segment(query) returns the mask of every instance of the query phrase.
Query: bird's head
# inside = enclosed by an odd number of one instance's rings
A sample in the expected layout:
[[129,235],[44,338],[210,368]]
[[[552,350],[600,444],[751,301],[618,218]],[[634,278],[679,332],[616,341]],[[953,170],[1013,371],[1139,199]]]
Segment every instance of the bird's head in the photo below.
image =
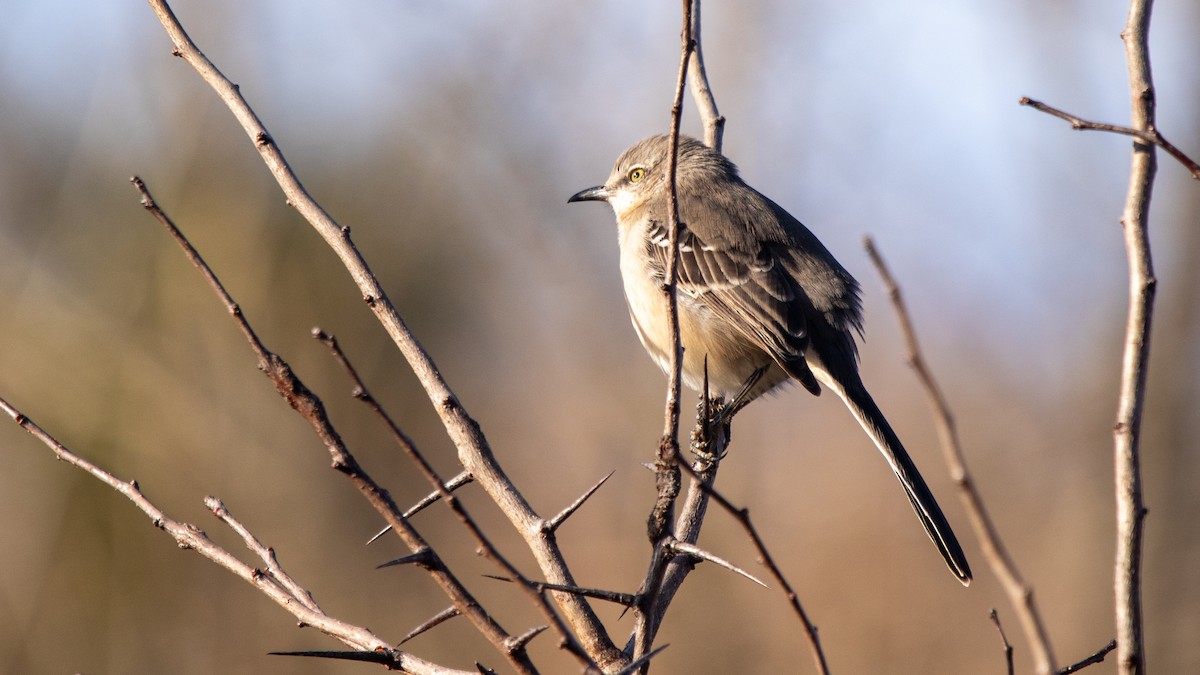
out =
[[[567,202],[594,201],[606,201],[613,208],[619,222],[632,212],[642,209],[654,200],[666,200],[667,192],[668,155],[670,136],[656,135],[642,140],[624,151],[618,159],[605,184],[582,190],[569,198]],[[734,175],[737,171],[728,160],[696,139],[681,134],[678,144],[677,185],[684,191],[688,182],[707,172],[714,172],[718,175]]]

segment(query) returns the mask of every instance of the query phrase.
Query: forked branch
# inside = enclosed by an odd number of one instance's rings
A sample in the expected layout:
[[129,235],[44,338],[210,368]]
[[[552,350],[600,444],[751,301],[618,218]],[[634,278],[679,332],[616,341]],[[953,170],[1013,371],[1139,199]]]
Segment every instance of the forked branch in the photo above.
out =
[[1074,130],[1091,130],[1108,132],[1132,137],[1146,144],[1158,146],[1182,164],[1194,178],[1200,180],[1200,165],[1162,135],[1157,128],[1140,129],[1087,120],[1044,103],[1027,97],[1023,97],[1018,101],[1022,105],[1027,106],[1069,122]]

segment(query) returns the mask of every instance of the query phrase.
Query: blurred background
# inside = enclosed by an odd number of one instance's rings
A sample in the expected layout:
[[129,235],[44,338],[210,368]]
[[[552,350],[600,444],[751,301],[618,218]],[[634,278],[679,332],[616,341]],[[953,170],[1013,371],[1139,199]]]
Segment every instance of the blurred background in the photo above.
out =
[[[971,469],[1042,609],[1061,665],[1089,655],[1114,637],[1111,584],[1114,537],[1111,437],[1127,298],[1120,216],[1131,162],[1128,138],[1072,131],[1067,124],[1016,104],[1024,94],[1092,119],[1127,124],[1129,103],[1121,40],[1125,2],[791,2],[705,3],[703,38],[711,84],[728,122],[725,149],[748,181],[807,223],[863,284],[867,322],[863,375],[955,523],[978,577],[965,591],[947,573],[878,454],[837,399],[792,389],[742,412],[718,485],[749,508],[817,625],[835,673],[1003,673],[1002,648],[987,611],[997,607],[1023,672],[1032,664],[1019,624],[985,563],[944,469],[923,395],[905,364],[895,319],[860,243],[871,233],[902,284],[929,360],[954,406]],[[136,173],[207,258],[263,337],[320,394],[361,462],[405,504],[429,490],[349,392],[350,385],[308,331],[315,325],[337,334],[376,394],[448,478],[455,456],[422,391],[330,251],[288,206],[246,136],[211,90],[180,60],[146,4],[7,1],[0,24],[0,393],[78,453],[131,480],[172,517],[195,523],[248,561],[241,544],[205,512],[201,499],[213,493],[262,538],[330,613],[395,640],[449,603],[420,570],[372,567],[405,552],[391,537],[365,548],[380,522],[261,373],[234,323],[128,185]],[[610,470],[615,476],[560,534],[580,584],[634,591],[648,560],[643,521],[653,500],[653,476],[644,469],[660,433],[665,379],[640,348],[623,307],[611,211],[598,205],[566,205],[569,194],[603,181],[623,147],[666,128],[678,61],[679,3],[282,2],[174,2],[191,37],[243,91],[313,195],[345,226],[535,509],[552,515]],[[363,667],[266,655],[266,651],[340,648],[199,555],[180,550],[128,502],[9,424],[0,427],[0,672],[363,672]],[[1161,152],[1151,220],[1158,288],[1143,447],[1147,507],[1144,592],[1149,666],[1162,673],[1200,670],[1200,452],[1200,278],[1200,188]],[[781,595],[704,566],[691,577],[667,618],[657,672],[811,672],[807,647]],[[1158,2],[1151,35],[1160,129],[1193,157],[1200,156],[1200,5]],[[513,588],[480,577],[492,571],[443,508],[415,520],[511,633],[542,622]],[[504,662],[460,619],[404,645],[421,656],[460,668]],[[467,504],[527,574],[536,569],[515,535],[477,488],[465,489]],[[715,511],[700,542],[712,551],[758,570],[744,534]],[[548,672],[577,672],[547,636],[533,643]],[[614,607],[599,608],[620,641],[632,626]],[[689,100],[684,128],[700,132]],[[1087,672],[1114,672],[1112,659]]]

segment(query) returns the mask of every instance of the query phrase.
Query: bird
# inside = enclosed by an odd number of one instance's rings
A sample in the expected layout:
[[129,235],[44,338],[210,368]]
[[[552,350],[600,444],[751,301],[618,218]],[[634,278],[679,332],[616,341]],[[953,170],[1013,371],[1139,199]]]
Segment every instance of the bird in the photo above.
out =
[[[794,380],[815,396],[824,388],[834,391],[889,463],[926,531],[954,575],[965,587],[973,579],[967,558],[927,483],[860,378],[856,334],[862,337],[863,323],[859,284],[807,227],[777,204],[746,183],[730,159],[696,139],[680,134],[677,141],[676,189],[679,219],[676,298],[683,355],[681,366],[682,381],[690,388],[702,392],[707,375],[708,392],[730,400],[731,412]],[[671,136],[655,134],[623,151],[605,183],[573,194],[567,202],[603,201],[613,209],[617,222],[621,275],[632,323],[644,348],[664,372],[669,372],[673,347],[665,288],[670,249],[668,156]]]

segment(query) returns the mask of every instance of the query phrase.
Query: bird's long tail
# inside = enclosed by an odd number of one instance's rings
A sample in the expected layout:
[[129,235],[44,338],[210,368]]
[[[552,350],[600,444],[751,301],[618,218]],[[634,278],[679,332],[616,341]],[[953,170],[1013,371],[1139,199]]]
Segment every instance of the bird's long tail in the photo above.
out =
[[846,384],[826,380],[825,384],[836,392],[885,457],[897,477],[930,538],[934,542],[949,568],[965,587],[970,584],[972,577],[968,562],[954,533],[932,493],[898,438],[864,386],[859,381]]

